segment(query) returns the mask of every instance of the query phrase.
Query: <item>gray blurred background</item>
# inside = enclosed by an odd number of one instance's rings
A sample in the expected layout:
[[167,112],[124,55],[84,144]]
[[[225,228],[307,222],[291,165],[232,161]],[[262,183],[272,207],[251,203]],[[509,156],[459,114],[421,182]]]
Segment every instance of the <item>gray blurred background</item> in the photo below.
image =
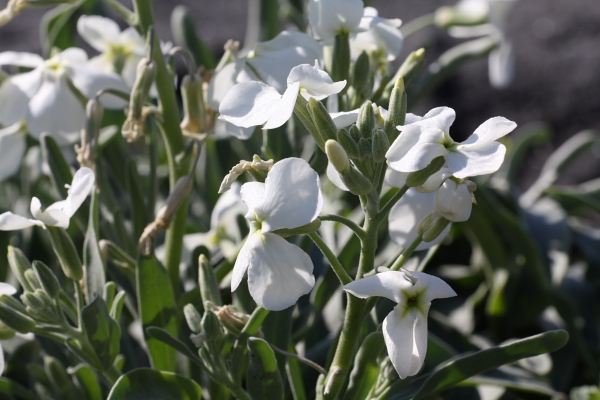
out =
[[[524,187],[536,177],[543,162],[551,151],[575,133],[585,129],[600,129],[600,0],[520,0],[515,3],[507,22],[507,36],[512,42],[516,57],[516,72],[514,81],[506,89],[498,90],[490,86],[487,75],[487,59],[479,60],[463,67],[425,101],[417,105],[412,111],[420,115],[437,106],[449,106],[457,111],[457,119],[451,130],[452,136],[458,140],[464,139],[481,123],[491,117],[499,115],[515,121],[521,126],[534,121],[543,121],[549,124],[554,133],[551,143],[537,148],[528,156],[529,168],[524,168],[521,182]],[[190,0],[180,1],[154,0],[158,32],[162,40],[171,40],[169,21],[171,12],[176,5],[185,4],[195,18],[197,31],[217,55],[222,54],[222,47],[227,39],[244,40],[248,0]],[[25,9],[18,17],[0,29],[0,51],[13,50],[40,53],[39,22],[47,9]],[[456,3],[448,0],[374,0],[371,4],[377,8],[381,17],[402,19],[406,23],[443,5]],[[410,52],[426,44],[433,50],[428,53],[428,63],[434,60],[444,51],[462,41],[448,37],[444,31],[431,27],[409,38],[405,43],[401,60]],[[600,176],[600,148],[595,148],[592,156],[582,159],[569,175],[569,183],[579,182]],[[7,1],[1,0],[0,5],[5,6]]]

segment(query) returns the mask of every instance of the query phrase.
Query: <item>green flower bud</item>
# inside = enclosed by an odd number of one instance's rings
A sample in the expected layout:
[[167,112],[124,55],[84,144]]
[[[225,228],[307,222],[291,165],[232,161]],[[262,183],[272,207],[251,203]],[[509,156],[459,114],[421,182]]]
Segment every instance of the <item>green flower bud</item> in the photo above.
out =
[[201,322],[202,318],[195,307],[191,303],[184,306],[184,314],[187,323],[191,331],[197,334],[201,333],[202,329]]
[[371,138],[372,131],[376,125],[374,112],[371,101],[366,101],[362,106],[359,112],[356,124],[363,138]]
[[422,238],[424,242],[430,242],[436,239],[448,225],[451,222],[440,215],[436,213],[433,213],[428,216],[419,224],[418,228],[418,232],[422,234]]
[[342,129],[337,132],[337,141],[343,148],[347,152],[348,157],[356,159],[359,157],[359,151],[357,142],[355,141],[347,130]]
[[221,305],[222,301],[219,286],[219,284],[209,260],[204,254],[200,254],[198,262],[199,264],[199,287],[203,305],[208,301],[215,303],[213,304]]
[[20,296],[22,302],[26,305],[28,309],[30,309],[35,312],[46,311],[46,305],[41,298],[37,296],[33,293],[27,292]]
[[43,263],[39,261],[33,261],[33,268],[38,281],[43,289],[51,298],[56,299],[60,292],[61,287],[59,282],[56,276],[52,270]]
[[341,172],[340,176],[342,180],[350,192],[356,195],[365,195],[369,193],[372,189],[372,185],[371,181],[355,168],[351,167],[348,171]]
[[133,87],[130,98],[128,116],[122,128],[122,134],[131,142],[137,140],[143,133],[144,116],[143,115],[143,107],[156,76],[156,65],[153,61],[146,58],[142,58],[137,67],[136,80]]
[[29,290],[32,292],[36,290],[37,289],[41,289],[42,287],[37,276],[34,271],[35,270],[26,270],[24,276],[28,283],[31,287],[33,289]]
[[398,131],[397,126],[404,125],[407,108],[407,96],[405,90],[403,77],[399,76],[395,83],[390,96],[390,103],[388,113],[388,117],[383,128],[388,136],[390,142],[393,142],[398,136],[400,132]]
[[219,354],[222,348],[225,339],[224,332],[218,317],[212,310],[206,309],[203,317],[201,322],[202,330],[204,334],[205,342],[206,346],[211,353],[215,354]]
[[34,289],[26,279],[24,273],[32,267],[29,261],[22,251],[19,249],[9,245],[8,248],[8,252],[7,256],[10,267],[13,273],[17,278],[24,290],[29,291],[33,291]]
[[77,281],[81,280],[83,276],[83,267],[74,244],[68,234],[64,229],[50,226],[47,226],[47,231],[49,232],[53,249],[59,260],[64,273],[67,277]]
[[18,332],[23,334],[31,332],[36,327],[36,323],[32,318],[28,316],[25,307],[19,302],[11,296],[5,295],[0,296],[0,320],[8,327]]
[[407,86],[414,81],[424,64],[425,52],[425,48],[421,48],[409,54],[397,72],[395,76],[396,79],[401,76],[404,80],[404,84]]
[[443,166],[445,162],[445,159],[442,155],[433,159],[428,166],[421,170],[413,172],[408,174],[406,181],[406,185],[410,187],[415,187],[423,185],[427,180],[430,176],[439,171]]
[[200,136],[206,133],[207,129],[207,117],[206,108],[204,103],[203,84],[203,80],[199,75],[195,73],[191,75],[186,75],[182,80],[181,85],[181,89],[184,117],[180,125],[183,132],[190,136]]
[[355,62],[353,76],[353,86],[357,93],[364,98],[364,97],[368,96],[371,88],[370,81],[370,62],[368,54],[364,50]]
[[385,162],[386,158],[385,156],[390,146],[390,143],[386,134],[384,130],[376,127],[373,131],[372,148],[373,162],[380,163]]
[[339,143],[334,140],[328,140],[325,145],[326,154],[329,160],[336,170],[341,173],[350,169],[350,164],[348,156],[345,150]]
[[359,156],[358,158],[363,161],[366,160],[370,160],[372,157],[372,144],[371,140],[363,138],[361,138],[358,143],[359,152]]
[[311,97],[308,103],[308,108],[312,118],[314,124],[320,135],[325,141],[329,139],[335,139],[336,137],[337,128],[336,126],[324,105],[319,101]]
[[352,124],[349,130],[349,134],[353,140],[357,143],[362,137],[362,136],[359,129],[356,124]]

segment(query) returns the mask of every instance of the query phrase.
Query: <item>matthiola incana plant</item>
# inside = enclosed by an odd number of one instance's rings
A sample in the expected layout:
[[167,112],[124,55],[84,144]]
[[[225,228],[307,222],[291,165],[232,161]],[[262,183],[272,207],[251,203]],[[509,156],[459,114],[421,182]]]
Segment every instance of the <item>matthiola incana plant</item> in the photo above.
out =
[[[160,45],[165,25],[154,21],[153,1],[133,0],[133,7],[114,0],[68,2],[49,11],[41,30],[47,57],[10,50],[0,55],[0,267],[0,398],[110,400],[158,399],[365,400],[446,398],[477,399],[536,397],[568,398],[564,392],[576,383],[571,399],[594,390],[599,371],[595,361],[596,313],[580,304],[594,304],[597,285],[584,277],[596,278],[598,232],[586,224],[598,185],[564,188],[552,186],[566,162],[597,141],[591,133],[576,137],[548,162],[539,180],[521,196],[513,178],[523,154],[542,134],[512,133],[515,122],[481,111],[483,123],[463,142],[449,136],[456,112],[441,105],[420,117],[407,111],[463,63],[502,49],[502,38],[485,36],[475,47],[459,44],[434,61],[419,45],[403,56],[404,39],[430,25],[471,28],[496,21],[492,6],[477,18],[457,20],[464,4],[400,24],[402,16],[365,6],[362,0],[317,0],[289,2],[249,1],[248,34],[242,43],[230,39],[220,60],[211,51],[215,46],[199,37],[194,25],[201,17],[178,5],[170,18],[174,47]],[[0,13],[0,25],[17,22],[28,6],[51,7],[61,2],[10,1]],[[566,344],[570,333],[576,340],[564,352],[548,355]],[[91,59],[81,46],[94,51]]]

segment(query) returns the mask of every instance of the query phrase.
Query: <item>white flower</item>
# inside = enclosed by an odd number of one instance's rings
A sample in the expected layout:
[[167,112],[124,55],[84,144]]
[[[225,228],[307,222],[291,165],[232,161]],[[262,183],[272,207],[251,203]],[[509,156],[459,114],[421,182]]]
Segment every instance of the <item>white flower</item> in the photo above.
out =
[[362,0],[309,0],[309,19],[312,32],[314,37],[322,40],[327,43],[332,41],[336,35],[340,34],[356,32],[360,31],[359,25],[363,14],[364,5]]
[[[36,54],[12,52],[0,53],[0,65],[11,65],[34,68],[32,71],[12,76],[3,81],[0,87],[0,123],[7,126],[16,123],[22,119],[26,119],[28,132],[37,139],[45,132],[49,132],[60,145],[70,144],[78,140],[85,121],[85,109],[69,86],[69,80],[87,98],[94,97],[100,89],[115,89],[127,92],[126,85],[118,75],[105,73],[89,65],[86,53],[82,49],[69,48],[46,61]],[[106,108],[123,108],[126,104],[123,100],[111,95],[105,95],[100,98]]]
[[453,179],[447,179],[435,193],[435,208],[437,213],[452,222],[460,222],[468,220],[470,216],[472,208],[473,200],[472,192],[476,189],[476,185],[472,182],[467,180],[463,182],[458,182]]
[[368,53],[379,53],[383,58],[389,62],[393,61],[400,53],[402,49],[404,39],[399,29],[401,23],[401,19],[386,19],[378,16],[377,10],[372,7],[365,7],[363,16],[359,26],[365,32],[360,32],[350,38],[350,47],[352,59],[356,60],[360,54],[364,51]]
[[[8,283],[0,282],[0,296],[5,295],[11,296],[15,294],[17,291],[17,289]],[[3,349],[0,343],[0,375],[2,375],[5,369],[5,362],[3,350]]]
[[241,195],[249,210],[245,217],[251,222],[252,231],[242,248],[234,266],[231,286],[232,292],[238,287],[246,271],[248,272],[248,284],[251,295],[258,304],[266,309],[278,311],[287,308],[296,303],[299,297],[309,292],[314,285],[313,266],[309,256],[299,248],[272,232],[279,229],[300,227],[313,221],[319,214],[323,203],[318,175],[303,159],[289,158],[276,163],[268,174],[265,183],[255,182],[246,183],[242,186]]
[[436,277],[424,273],[401,270],[380,273],[366,278],[360,279],[344,286],[344,290],[360,298],[365,298],[371,296],[382,296],[394,301],[398,304],[383,322],[383,332],[386,346],[390,359],[401,379],[417,374],[422,367],[427,349],[427,316],[432,300],[438,298],[444,298],[456,296],[455,292],[447,283]]
[[0,130],[0,182],[5,180],[19,171],[21,162],[26,150],[26,133],[21,123],[16,123]]
[[257,43],[254,49],[246,57],[234,60],[219,70],[211,80],[207,92],[208,105],[216,112],[224,97],[235,84],[250,81],[261,81],[281,92],[287,88],[287,78],[291,69],[299,65],[313,62],[322,59],[322,46],[309,35],[295,31],[283,31],[270,41]]
[[448,133],[450,126],[456,117],[453,109],[446,107],[439,107],[430,111],[423,117],[410,116],[415,121],[407,125],[396,127],[402,132],[391,146],[386,155],[388,164],[392,168],[401,172],[412,172],[422,170],[435,158],[439,156],[444,156],[448,167],[455,177],[462,178],[492,173],[498,170],[503,161],[506,150],[504,145],[496,141],[516,128],[516,124],[502,117],[495,117],[488,120],[478,127],[468,139],[460,143],[454,142]]
[[282,125],[292,116],[297,97],[300,93],[307,100],[311,97],[321,100],[333,94],[339,93],[345,87],[346,81],[334,82],[325,71],[307,64],[303,64],[293,68],[290,72],[287,79],[287,88],[282,96],[275,88],[260,82],[255,81],[249,82],[243,82],[236,85],[229,91],[221,103],[219,110],[221,119],[244,128],[263,125],[263,129],[273,129]]
[[30,209],[34,219],[30,219],[8,212],[0,214],[0,230],[6,231],[23,229],[35,225],[43,227],[47,225],[58,227],[66,229],[69,225],[70,219],[80,207],[94,186],[95,179],[93,171],[89,168],[83,167],[74,174],[73,180],[69,188],[67,198],[52,204],[44,211],[41,210],[41,202],[37,197],[33,197],[31,202]]

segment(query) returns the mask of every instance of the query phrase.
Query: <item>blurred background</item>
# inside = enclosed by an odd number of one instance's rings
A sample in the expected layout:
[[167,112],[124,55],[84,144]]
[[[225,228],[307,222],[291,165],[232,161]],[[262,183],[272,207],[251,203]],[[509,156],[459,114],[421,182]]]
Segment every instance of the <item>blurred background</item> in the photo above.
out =
[[[471,62],[461,68],[422,102],[412,107],[411,111],[421,115],[435,106],[449,106],[457,111],[457,119],[450,134],[457,140],[463,140],[481,123],[491,117],[500,115],[518,123],[520,127],[533,122],[546,122],[553,135],[551,141],[534,149],[528,157],[529,168],[523,170],[519,180],[521,188],[527,187],[537,176],[543,162],[554,149],[577,132],[588,129],[600,130],[600,0],[516,0],[506,22],[506,35],[513,45],[516,61],[516,71],[514,79],[508,87],[500,90],[491,87],[488,80],[487,58]],[[229,38],[244,42],[249,0],[186,0],[182,1],[156,0],[155,5],[158,32],[162,40],[171,40],[170,16],[175,5],[184,4],[195,17],[197,31],[217,56],[223,54],[223,45]],[[41,53],[39,24],[48,9],[25,9],[18,17],[0,29],[0,52],[9,50]],[[372,0],[369,4],[379,9],[379,15],[386,18],[400,18],[405,24],[444,5],[455,4],[454,0]],[[464,40],[454,39],[441,29],[430,27],[408,38],[398,62],[425,42],[427,49],[427,63],[434,61],[443,52]],[[578,183],[600,176],[600,147],[574,165],[561,183]],[[118,17],[114,16],[115,20],[124,25]],[[3,0],[0,4],[4,7],[7,2]]]

